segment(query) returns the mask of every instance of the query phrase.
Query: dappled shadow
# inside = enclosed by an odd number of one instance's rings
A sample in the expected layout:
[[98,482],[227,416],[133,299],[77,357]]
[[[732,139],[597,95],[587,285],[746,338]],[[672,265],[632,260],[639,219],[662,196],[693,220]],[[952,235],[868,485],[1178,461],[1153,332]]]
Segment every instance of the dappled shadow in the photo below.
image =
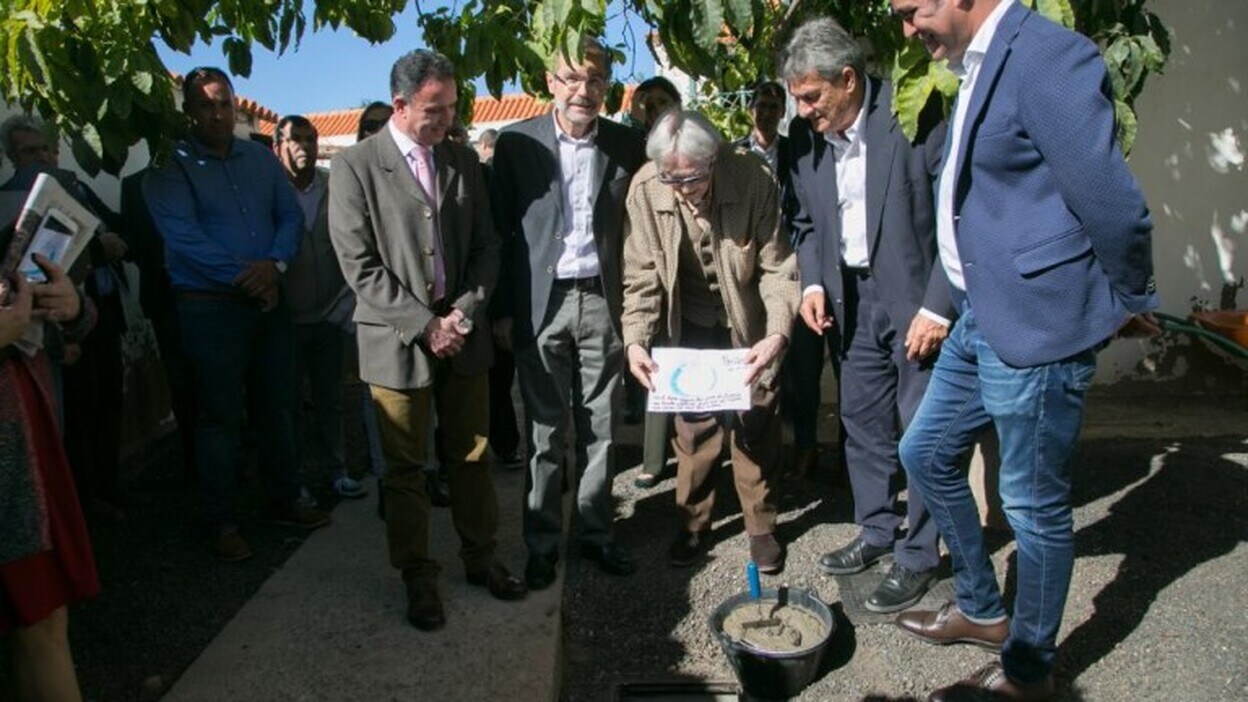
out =
[[[1226,554],[1248,539],[1248,519],[1243,510],[1248,494],[1248,469],[1222,455],[1229,451],[1244,452],[1243,439],[1208,439],[1185,442],[1125,441],[1091,442],[1081,453],[1086,466],[1097,465],[1097,472],[1122,473],[1141,476],[1123,497],[1117,499],[1105,518],[1076,532],[1077,558],[1119,554],[1124,555],[1114,578],[1094,598],[1096,613],[1061,641],[1059,675],[1071,681],[1109,653],[1136,630],[1161,592],[1198,566]],[[1225,603],[1231,609],[1240,603]]]

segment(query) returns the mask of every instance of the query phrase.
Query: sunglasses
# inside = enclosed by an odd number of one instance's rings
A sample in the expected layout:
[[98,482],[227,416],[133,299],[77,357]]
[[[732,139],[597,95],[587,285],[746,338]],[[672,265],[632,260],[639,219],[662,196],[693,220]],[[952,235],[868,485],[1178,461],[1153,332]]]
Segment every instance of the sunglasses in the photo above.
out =
[[678,187],[694,185],[706,181],[710,176],[710,171],[706,171],[685,176],[677,176],[661,172],[658,176],[658,181],[665,185]]

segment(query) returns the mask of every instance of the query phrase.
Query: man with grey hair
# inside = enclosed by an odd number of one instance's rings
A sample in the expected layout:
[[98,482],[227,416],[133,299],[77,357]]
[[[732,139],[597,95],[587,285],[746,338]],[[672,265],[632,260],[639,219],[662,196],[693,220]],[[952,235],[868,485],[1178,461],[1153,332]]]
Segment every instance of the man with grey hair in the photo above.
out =
[[483,131],[479,134],[475,145],[480,159],[483,164],[489,165],[493,158],[494,149],[498,136],[498,130],[490,128]]
[[494,327],[501,344],[514,348],[527,421],[531,425],[528,490],[524,514],[524,533],[529,555],[525,578],[532,589],[547,588],[553,581],[563,525],[560,475],[567,452],[569,411],[576,420],[576,470],[582,470],[576,508],[582,520],[580,555],[611,575],[629,575],[636,569],[629,554],[613,537],[614,509],[611,498],[613,471],[612,436],[622,353],[619,321],[622,304],[621,255],[625,195],[632,175],[645,160],[639,133],[599,117],[610,79],[610,55],[595,38],[587,38],[576,57],[559,53],[546,77],[555,105],[553,114],[536,117],[504,129],[497,142],[490,185],[494,214],[504,244],[503,267],[497,296],[498,318]]
[[436,405],[449,477],[452,519],[461,542],[460,553],[470,584],[486,587],[499,600],[524,598],[527,589],[495,559],[498,507],[488,463],[488,371],[492,356],[485,312],[498,272],[498,249],[482,173],[476,154],[469,147],[446,140],[456,115],[457,93],[452,63],[436,51],[416,50],[401,57],[393,66],[390,79],[393,113],[384,131],[337,154],[330,174],[329,232],[347,283],[357,295],[356,319],[361,378],[370,385],[388,471],[382,486],[390,561],[401,572],[407,589],[409,621],[422,631],[442,628],[446,620],[436,581],[440,569],[429,553],[430,501],[424,468],[431,408]]
[[832,19],[820,17],[800,27],[788,44],[782,72],[799,110],[789,129],[792,148],[791,179],[799,207],[794,223],[802,287],[801,317],[810,329],[825,338],[837,377],[844,449],[860,532],[848,545],[822,556],[818,564],[824,572],[838,576],[862,572],[890,553],[894,558],[891,569],[864,603],[867,609],[880,613],[898,611],[917,604],[934,580],[939,559],[936,530],[914,485],[910,485],[904,535],[897,502],[902,474],[897,442],[924,394],[932,360],[954,317],[947,283],[936,261],[931,179],[939,159],[941,130],[924,123],[914,145],[904,136],[891,108],[891,85],[866,76],[864,55],[859,43]]
[[669,562],[676,567],[694,565],[711,546],[711,515],[715,499],[713,472],[726,442],[730,447],[734,480],[749,541],[749,555],[763,573],[778,573],[783,567],[783,550],[774,535],[777,509],[769,481],[779,458],[781,428],[777,415],[778,370],[794,320],[798,288],[794,257],[786,236],[782,236],[780,191],[766,162],[732,146],[723,146],[715,128],[697,112],[672,110],[664,114],[653,127],[647,142],[648,162],[632,181],[627,202],[630,226],[624,245],[625,272],[623,331],[630,371],[642,386],[653,391],[654,362],[649,351],[656,342],[694,349],[747,348],[748,380],[752,385],[750,410],[735,413],[709,412],[677,414],[675,422],[677,466],[676,501],[684,516],[683,526],[668,550]]

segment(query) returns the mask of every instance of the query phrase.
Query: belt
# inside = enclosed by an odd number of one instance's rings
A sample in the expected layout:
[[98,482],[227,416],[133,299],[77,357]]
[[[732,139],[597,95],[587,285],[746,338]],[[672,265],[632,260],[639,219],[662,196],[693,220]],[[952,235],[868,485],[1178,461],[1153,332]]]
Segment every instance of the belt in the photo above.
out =
[[584,292],[601,292],[602,288],[600,278],[596,276],[580,278],[557,278],[552,281],[552,289],[559,290],[574,290]]
[[871,277],[871,269],[868,267],[853,267],[845,265],[842,265],[842,271],[847,276],[853,276],[859,279],[866,279]]

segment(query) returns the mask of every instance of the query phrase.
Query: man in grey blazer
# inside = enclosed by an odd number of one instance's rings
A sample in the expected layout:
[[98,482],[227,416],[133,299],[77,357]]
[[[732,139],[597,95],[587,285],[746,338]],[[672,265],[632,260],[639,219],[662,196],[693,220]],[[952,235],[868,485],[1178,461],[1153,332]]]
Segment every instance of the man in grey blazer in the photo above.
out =
[[536,117],[502,131],[496,145],[490,186],[494,217],[503,241],[503,265],[497,297],[496,336],[514,348],[521,391],[531,429],[528,488],[524,512],[524,534],[529,553],[525,576],[530,589],[547,588],[554,580],[562,528],[561,471],[566,453],[569,410],[576,420],[576,469],[582,470],[576,505],[581,519],[581,554],[609,574],[629,575],[635,568],[630,556],[612,537],[613,505],[611,500],[614,399],[623,363],[619,321],[622,309],[622,240],[624,201],[632,175],[645,161],[640,133],[599,117],[609,80],[609,54],[592,38],[582,46],[582,58],[557,56],[546,82],[555,100],[554,114]]
[[441,54],[421,49],[401,57],[392,68],[390,80],[394,112],[386,128],[334,157],[330,185],[330,232],[347,284],[354,290],[361,379],[370,384],[388,470],[383,488],[391,565],[401,570],[407,589],[409,622],[423,630],[439,629],[446,621],[435,581],[440,567],[429,555],[429,498],[423,469],[431,405],[436,403],[449,471],[452,518],[461,541],[461,554],[469,583],[486,587],[498,599],[519,599],[527,593],[523,583],[494,559],[498,511],[488,460],[488,371],[492,358],[485,311],[498,273],[498,249],[482,173],[474,151],[444,139],[454,120],[457,93],[452,64]]
[[838,381],[846,460],[860,533],[851,543],[820,558],[819,567],[830,575],[860,573],[885,556],[894,555],[892,568],[864,604],[874,612],[894,612],[917,604],[933,580],[939,560],[936,529],[914,484],[910,484],[904,536],[897,501],[902,468],[898,456],[898,440],[924,395],[932,359],[954,315],[947,282],[937,266],[932,186],[943,131],[926,124],[915,145],[904,135],[891,111],[891,86],[866,77],[864,53],[859,43],[830,18],[819,18],[800,27],[789,42],[782,72],[800,114],[790,126],[792,184],[800,206],[794,224],[803,294],[800,315],[811,330],[826,337]]

